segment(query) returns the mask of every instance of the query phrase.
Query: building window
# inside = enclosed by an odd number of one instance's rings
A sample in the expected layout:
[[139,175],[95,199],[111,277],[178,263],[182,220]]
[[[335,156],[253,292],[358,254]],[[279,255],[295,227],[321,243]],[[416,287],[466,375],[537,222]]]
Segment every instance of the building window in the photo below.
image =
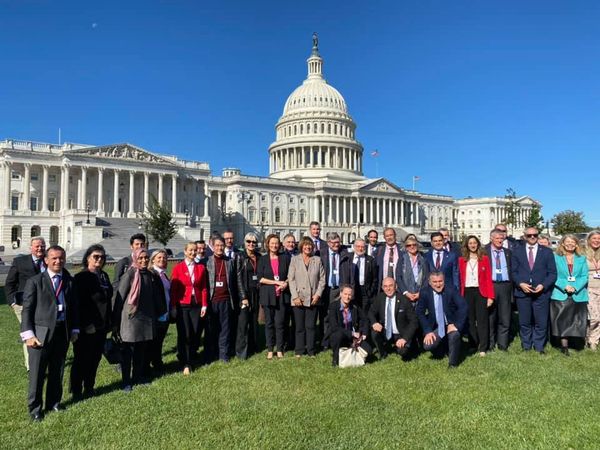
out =
[[268,211],[265,209],[261,209],[260,215],[260,219],[261,223],[265,223],[268,222]]
[[17,225],[16,225],[11,228],[11,240],[13,248],[19,248],[21,243],[21,227]]
[[11,196],[11,210],[16,211],[14,210],[18,210],[19,197],[17,196]]
[[274,213],[274,222],[276,223],[280,223],[281,221],[281,212],[280,208],[276,207]]
[[48,207],[49,211],[56,211],[56,198],[52,197],[49,197],[48,200]]
[[300,210],[299,216],[299,220],[300,224],[302,224],[306,223],[306,211],[302,210]]
[[50,229],[49,237],[49,241],[50,245],[54,245],[58,244],[59,227],[57,226],[51,226]]
[[39,179],[39,174],[37,173],[31,173],[30,178],[31,181],[38,181]]
[[41,228],[38,226],[33,226],[32,228],[31,226],[30,235],[32,237],[36,237],[41,235]]
[[33,211],[37,211],[38,209],[38,198],[36,197],[31,197],[30,200],[30,210]]
[[254,223],[256,220],[256,211],[254,208],[250,208],[248,211],[248,222],[250,223]]
[[289,222],[290,224],[295,223],[296,219],[296,214],[294,210],[290,210],[292,211],[289,211]]
[[48,181],[53,183],[56,182],[56,175],[54,174],[49,174],[48,177]]

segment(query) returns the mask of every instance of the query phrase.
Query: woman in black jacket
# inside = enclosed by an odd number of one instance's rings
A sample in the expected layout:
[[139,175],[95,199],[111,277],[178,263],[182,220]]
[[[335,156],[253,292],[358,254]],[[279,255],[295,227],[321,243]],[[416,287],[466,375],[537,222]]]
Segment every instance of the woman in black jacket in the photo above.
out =
[[237,307],[236,311],[238,316],[236,344],[236,356],[244,361],[257,350],[256,340],[257,336],[259,305],[259,284],[257,272],[258,268],[258,261],[261,255],[257,250],[258,238],[254,233],[248,233],[245,237],[245,251],[240,253],[239,263],[242,282],[246,296]]
[[80,320],[80,332],[79,337],[73,345],[74,355],[70,376],[71,391],[75,400],[94,395],[94,388],[97,369],[102,356],[106,335],[110,331],[111,301],[113,290],[107,273],[102,270],[106,261],[105,249],[100,244],[94,244],[87,249],[82,260],[83,270],[74,276],[73,288],[75,297],[79,304]]

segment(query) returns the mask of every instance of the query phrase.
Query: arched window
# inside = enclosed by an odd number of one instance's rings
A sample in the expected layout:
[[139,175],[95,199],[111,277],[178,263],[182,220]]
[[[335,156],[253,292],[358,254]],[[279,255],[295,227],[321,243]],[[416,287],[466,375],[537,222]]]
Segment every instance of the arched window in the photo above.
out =
[[260,219],[261,223],[267,223],[268,221],[269,216],[268,215],[268,211],[266,208],[262,208],[260,214]]
[[250,207],[248,211],[248,217],[247,219],[249,223],[255,223],[256,219],[256,210],[254,207]]
[[311,126],[309,122],[307,125],[307,134],[310,134],[311,128]]
[[300,224],[305,224],[306,222],[306,211],[304,210],[300,210],[299,215],[299,220]]
[[290,210],[289,213],[289,223],[292,224],[296,222],[296,214],[295,210]]
[[279,207],[276,207],[274,211],[274,222],[276,223],[280,223],[281,221],[281,211]]
[[40,226],[32,226],[30,232],[30,237],[36,237],[41,235],[41,230]]
[[53,245],[57,245],[58,243],[59,231],[59,227],[57,226],[51,226],[50,229],[50,233],[49,242],[50,246]]
[[11,240],[13,248],[19,248],[21,244],[21,237],[22,237],[21,233],[22,231],[21,227],[22,226],[16,225],[11,228]]

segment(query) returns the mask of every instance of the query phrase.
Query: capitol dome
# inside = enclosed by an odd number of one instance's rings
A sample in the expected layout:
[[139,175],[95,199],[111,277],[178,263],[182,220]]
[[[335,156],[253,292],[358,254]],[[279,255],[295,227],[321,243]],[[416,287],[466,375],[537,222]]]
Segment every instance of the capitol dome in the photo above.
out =
[[323,60],[319,53],[317,38],[314,34],[312,52],[307,60],[308,74],[302,84],[293,91],[285,102],[283,113],[276,126],[276,141],[269,147],[270,159],[270,177],[282,179],[292,178],[309,181],[332,179],[347,181],[363,180],[362,171],[362,162],[363,148],[355,138],[356,125],[349,114],[345,100],[338,90],[328,84],[323,75]]

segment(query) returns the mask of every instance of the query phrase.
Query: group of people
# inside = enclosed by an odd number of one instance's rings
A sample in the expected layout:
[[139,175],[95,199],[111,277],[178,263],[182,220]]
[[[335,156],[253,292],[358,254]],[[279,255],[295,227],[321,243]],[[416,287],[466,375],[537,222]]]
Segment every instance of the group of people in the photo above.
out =
[[[282,359],[287,351],[293,351],[295,358],[314,357],[318,350],[332,349],[332,365],[339,365],[340,348],[359,349],[369,357],[375,348],[381,359],[393,352],[407,360],[426,350],[437,356],[448,355],[449,368],[459,365],[464,334],[472,347],[481,356],[494,349],[507,350],[511,341],[511,323],[514,302],[518,310],[520,339],[523,349],[543,352],[550,332],[558,340],[562,353],[569,355],[569,338],[582,338],[594,350],[600,340],[600,231],[590,232],[584,247],[574,235],[563,236],[555,253],[539,243],[538,229],[528,227],[521,242],[507,237],[506,225],[498,224],[490,234],[490,243],[484,247],[477,236],[468,236],[461,245],[451,241],[447,228],[430,234],[431,249],[425,253],[415,235],[408,235],[399,243],[394,228],[384,228],[382,243],[376,230],[370,230],[365,238],[353,241],[351,252],[342,245],[338,232],[329,232],[323,241],[319,222],[311,222],[308,234],[297,242],[294,234],[266,236],[263,254],[258,249],[258,237],[253,233],[245,234],[243,250],[235,248],[233,231],[212,235],[209,242],[197,241],[186,244],[182,261],[176,263],[169,276],[167,251],[160,249],[150,252],[144,234],[133,235],[130,240],[131,254],[117,262],[112,283],[104,269],[107,254],[99,243],[89,247],[82,258],[82,270],[73,276],[65,269],[65,251],[57,244],[46,249],[43,237],[31,238],[31,254],[15,257],[6,281],[6,298],[19,318],[29,376],[28,405],[32,420],[41,420],[45,411],[61,409],[62,377],[69,342],[73,343],[74,356],[70,376],[70,389],[75,400],[94,395],[96,373],[109,333],[119,350],[123,389],[130,392],[134,385],[149,382],[151,374],[163,372],[162,347],[170,322],[177,326],[177,353],[183,375],[190,375],[195,363],[227,362],[234,356],[243,360],[259,351],[259,314],[263,316],[267,360]],[[47,377],[45,404],[41,394]]]

